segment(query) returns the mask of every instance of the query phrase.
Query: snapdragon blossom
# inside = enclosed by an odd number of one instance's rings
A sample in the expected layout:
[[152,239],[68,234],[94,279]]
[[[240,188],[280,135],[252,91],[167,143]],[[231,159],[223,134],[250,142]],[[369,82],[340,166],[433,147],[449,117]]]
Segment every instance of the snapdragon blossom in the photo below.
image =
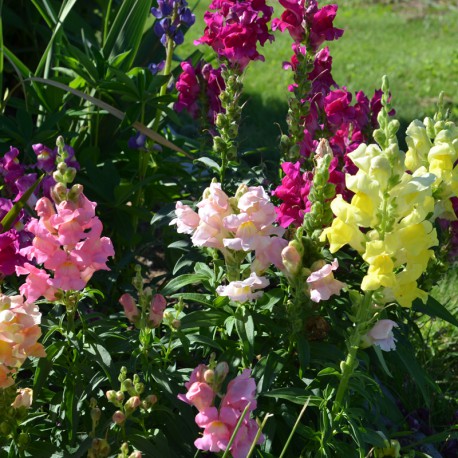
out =
[[38,200],[35,209],[39,218],[33,218],[27,225],[26,229],[34,235],[31,246],[25,248],[20,252],[30,260],[44,266],[42,270],[29,263],[25,263],[23,267],[16,267],[17,275],[27,275],[25,284],[21,286],[20,291],[32,302],[42,295],[52,301],[57,291],[82,290],[95,272],[99,270],[109,270],[106,264],[108,257],[115,255],[110,239],[106,237],[101,237],[102,229],[102,223],[95,215],[96,204],[88,200],[83,193],[82,185],[74,185],[67,198],[58,203],[53,202],[45,197]]
[[282,238],[285,229],[274,226],[276,215],[275,207],[266,192],[261,186],[254,187],[240,186],[235,197],[229,198],[222,189],[220,183],[211,183],[210,187],[205,190],[202,201],[197,204],[198,212],[194,211],[190,206],[177,202],[176,207],[176,218],[172,220],[170,224],[176,224],[178,232],[192,234],[191,240],[195,246],[215,248],[221,251],[225,257],[230,257],[233,252],[245,253],[252,252],[256,255],[252,266],[252,271],[258,274],[273,264],[282,269],[281,252],[288,242]]
[[24,302],[23,297],[19,295],[13,296],[7,296],[2,294],[0,297],[0,388],[6,388],[14,383],[13,376],[22,365],[27,357],[42,357],[46,356],[45,350],[41,344],[37,342],[41,334],[40,324],[41,320],[41,314],[37,306],[32,303]]
[[[223,111],[219,97],[220,93],[225,89],[225,84],[221,74],[221,68],[215,69],[209,64],[204,65],[200,62],[194,68],[191,63],[185,61],[180,64],[183,71],[180,75],[175,85],[178,93],[178,100],[174,105],[174,109],[179,112],[186,109],[192,117],[196,119],[202,114],[206,117],[211,124],[214,124],[217,114]],[[204,100],[205,106],[202,105]]]
[[[219,363],[214,371],[202,364],[193,371],[190,381],[185,384],[188,391],[185,395],[179,395],[179,399],[195,406],[199,411],[195,419],[197,425],[204,430],[201,438],[196,439],[194,443],[198,449],[217,453],[226,450],[230,439],[245,408],[249,406],[241,425],[230,448],[231,455],[235,458],[245,458],[257,434],[259,428],[255,420],[250,418],[250,414],[256,407],[256,385],[249,369],[245,370],[228,384],[226,393],[218,406],[214,405],[217,393],[228,370],[227,363],[222,375],[218,372]],[[259,439],[258,444],[264,441],[262,434]]]
[[193,43],[197,44],[206,44],[212,47],[222,61],[227,62],[230,66],[243,70],[251,60],[264,60],[257,50],[258,42],[262,47],[267,40],[272,41],[274,36],[269,33],[267,25],[271,18],[273,8],[266,5],[265,0],[245,0],[241,1],[231,0],[214,0],[209,6],[209,10],[215,10],[215,12],[207,11],[204,16],[206,27],[203,36]]

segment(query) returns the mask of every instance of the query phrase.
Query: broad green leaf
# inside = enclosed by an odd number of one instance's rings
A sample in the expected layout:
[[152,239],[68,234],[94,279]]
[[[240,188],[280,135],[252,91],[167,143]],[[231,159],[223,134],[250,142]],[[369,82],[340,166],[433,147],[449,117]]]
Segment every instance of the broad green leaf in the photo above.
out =
[[102,50],[105,58],[114,58],[120,54],[129,51],[130,53],[119,66],[120,69],[129,70],[137,53],[143,34],[146,21],[150,13],[151,4],[151,0],[124,0],[109,31],[104,45]]
[[438,386],[433,382],[415,358],[415,350],[405,337],[396,332],[396,337],[397,341],[396,346],[396,351],[392,353],[394,357],[400,360],[413,380],[421,391],[423,398],[427,406],[429,406],[431,402],[431,391],[439,392]]
[[186,301],[200,303],[207,306],[212,306],[212,302],[208,294],[190,293],[179,293],[171,296],[169,297],[174,298],[180,298]]
[[181,319],[181,325],[180,329],[187,329],[191,328],[200,327],[221,326],[224,322],[227,317],[227,314],[219,310],[206,310],[204,311],[198,311],[192,312],[188,314]]
[[416,300],[413,304],[413,310],[419,312],[426,314],[432,317],[437,317],[442,319],[458,327],[458,319],[456,318],[448,311],[446,307],[436,300],[436,299],[429,295],[426,305],[420,300]]
[[200,162],[207,166],[208,167],[218,172],[218,174],[220,170],[220,166],[213,160],[207,157],[202,157],[195,159],[194,163],[195,162]]
[[167,283],[161,291],[161,294],[167,296],[182,288],[187,285],[191,284],[200,283],[209,278],[205,275],[199,274],[184,274],[173,279]]

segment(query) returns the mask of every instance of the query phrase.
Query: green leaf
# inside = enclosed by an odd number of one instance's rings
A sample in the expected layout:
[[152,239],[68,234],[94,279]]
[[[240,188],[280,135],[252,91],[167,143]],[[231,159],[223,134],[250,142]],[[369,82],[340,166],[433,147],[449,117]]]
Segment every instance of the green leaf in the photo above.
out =
[[373,350],[374,350],[379,361],[382,367],[385,372],[389,377],[393,377],[387,366],[383,355],[383,351],[381,349],[378,345],[373,345]]
[[318,406],[323,402],[322,398],[315,396],[307,395],[305,389],[295,388],[281,388],[272,390],[266,393],[261,393],[261,396],[283,399],[287,400],[296,404],[302,405],[310,398],[309,405]]
[[447,309],[447,308],[431,296],[429,294],[427,302],[425,305],[421,300],[417,299],[413,304],[413,311],[420,312],[426,314],[432,317],[437,317],[442,319],[458,327],[458,321]]
[[180,298],[186,301],[194,302],[203,304],[210,307],[212,306],[212,302],[209,298],[209,295],[205,294],[193,293],[179,293],[171,296],[169,297],[174,298]]
[[120,54],[130,50],[130,54],[120,63],[119,68],[126,70],[130,69],[138,50],[143,35],[145,24],[150,12],[151,4],[151,0],[124,0],[108,33],[107,38],[102,50],[105,57],[110,58],[114,58]]
[[422,394],[425,403],[429,406],[431,402],[430,391],[440,392],[438,387],[429,377],[415,358],[415,350],[405,337],[396,332],[396,337],[397,341],[396,346],[396,351],[392,353],[395,358],[399,359],[401,363],[405,366],[412,379],[418,386]]
[[198,311],[192,312],[188,314],[181,319],[181,325],[180,329],[186,329],[191,328],[202,327],[219,326],[223,324],[228,315],[224,312],[219,310],[206,310],[204,311]]
[[205,275],[199,274],[184,274],[173,279],[165,285],[161,292],[165,297],[189,284],[200,283],[209,278]]
[[197,159],[196,158],[194,162],[200,162],[212,169],[213,169],[219,173],[220,169],[220,166],[213,160],[207,157],[201,157]]
[[236,314],[235,326],[241,342],[243,346],[246,359],[250,362],[254,356],[254,341],[255,331],[253,318],[247,309],[243,308],[241,313]]

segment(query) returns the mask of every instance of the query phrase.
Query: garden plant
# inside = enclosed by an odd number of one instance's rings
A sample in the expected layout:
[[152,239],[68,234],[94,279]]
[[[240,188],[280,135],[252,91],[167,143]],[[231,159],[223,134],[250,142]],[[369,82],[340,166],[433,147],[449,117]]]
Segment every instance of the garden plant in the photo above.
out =
[[[436,93],[432,112],[400,122],[396,90],[381,73],[371,93],[350,89],[334,76],[332,46],[345,40],[345,24],[337,18],[340,5],[310,0],[109,0],[0,0],[0,457],[208,457],[235,458],[360,457],[456,457],[458,453],[457,278],[455,263],[458,252],[458,126],[454,121],[453,94]],[[244,81],[252,68],[259,72],[279,40],[287,46],[289,58],[272,75],[284,84],[285,103],[282,118],[268,124],[270,106],[258,107],[257,119],[265,120],[261,136],[250,127],[250,102]],[[398,2],[368,2],[394,12]],[[252,143],[263,135],[274,141],[267,146]]]

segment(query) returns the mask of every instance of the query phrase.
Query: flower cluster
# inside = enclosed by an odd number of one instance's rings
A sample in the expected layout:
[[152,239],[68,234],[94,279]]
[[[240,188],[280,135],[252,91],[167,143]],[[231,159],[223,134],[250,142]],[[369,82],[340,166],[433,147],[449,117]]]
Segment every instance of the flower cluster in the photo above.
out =
[[37,264],[42,264],[45,269],[40,269],[29,263],[16,267],[17,275],[27,275],[26,282],[20,287],[20,292],[26,296],[27,300],[32,302],[42,296],[50,300],[54,300],[58,291],[82,290],[95,272],[99,270],[108,270],[106,264],[108,257],[115,255],[110,239],[106,237],[101,237],[102,229],[102,224],[99,218],[95,216],[95,203],[88,200],[83,193],[83,186],[75,185],[69,190],[60,183],[54,189],[53,196],[54,202],[45,197],[38,200],[35,209],[39,218],[32,218],[25,228],[34,236],[31,246],[25,248],[20,252],[31,261],[35,260]]
[[438,244],[436,231],[427,219],[434,210],[434,202],[431,187],[436,177],[424,168],[419,168],[412,174],[407,173],[403,161],[403,156],[399,150],[394,136],[399,124],[395,121],[388,122],[382,115],[380,118],[386,127],[385,132],[379,131],[375,135],[388,137],[387,132],[391,133],[391,138],[383,150],[377,145],[362,145],[349,155],[358,170],[355,176],[346,174],[346,186],[355,193],[349,204],[340,194],[332,201],[331,207],[336,217],[331,227],[324,230],[322,238],[330,241],[330,251],[334,252],[347,244],[360,253],[369,266],[361,285],[363,291],[379,291],[382,295],[376,299],[382,302],[397,301],[400,305],[409,307],[416,298],[426,299],[426,293],[418,288],[417,281],[426,269],[429,261],[434,255],[432,248]]
[[[40,324],[41,320],[41,314],[36,304],[24,302],[23,297],[19,295],[13,296],[0,295],[0,388],[6,388],[14,383],[13,376],[29,356],[38,357],[42,357],[46,356],[43,346],[37,341],[41,334]],[[16,402],[19,406],[20,399]]]
[[151,8],[152,15],[158,20],[155,22],[154,29],[155,34],[159,37],[163,46],[166,46],[167,42],[170,38],[177,46],[184,42],[183,26],[189,27],[193,25],[195,21],[195,17],[189,8],[186,0],[158,0],[158,7]]
[[267,40],[273,41],[273,35],[269,34],[267,25],[271,18],[273,8],[266,5],[265,0],[214,0],[209,6],[209,10],[217,10],[213,12],[207,11],[204,16],[206,26],[203,37],[193,43],[198,44],[206,44],[213,48],[221,60],[228,63],[230,67],[235,67],[242,71],[251,60],[264,60],[263,56],[258,53],[257,48],[258,42],[263,46]]
[[[195,17],[189,8],[186,0],[158,0],[158,7],[151,7],[151,14],[157,19],[153,28],[154,32],[160,39],[160,41],[165,48],[167,44],[171,39],[173,46],[182,44],[184,40],[183,28],[192,26],[195,21]],[[150,63],[149,68],[153,75],[161,71],[165,68],[165,60],[157,63]]]
[[416,120],[409,125],[406,132],[406,141],[408,146],[405,162],[407,169],[413,172],[424,166],[436,177],[432,187],[436,202],[434,216],[440,218],[440,222],[443,229],[448,229],[450,234],[449,249],[449,255],[452,259],[458,254],[458,225],[457,221],[458,213],[458,201],[456,197],[458,193],[458,128],[453,122],[440,119],[425,118],[423,122]]
[[272,22],[272,30],[279,29],[282,33],[287,29],[291,36],[296,43],[304,43],[309,47],[314,53],[324,41],[331,41],[340,38],[343,34],[343,30],[333,27],[333,22],[337,12],[337,5],[327,5],[319,9],[316,0],[309,0],[306,6],[306,0],[279,0],[279,2],[285,9],[280,18],[275,18]]
[[[225,89],[225,84],[221,74],[221,68],[215,69],[209,64],[202,65],[202,61],[194,68],[190,62],[185,61],[180,64],[183,71],[180,75],[176,83],[176,88],[178,92],[178,99],[173,108],[180,113],[185,108],[196,120],[202,113],[213,126],[217,114],[223,111],[219,97],[220,93]],[[200,105],[205,102],[205,107]]]
[[[53,151],[40,143],[32,146],[37,158],[36,163],[29,166],[22,165],[19,160],[19,150],[12,147],[0,160],[0,179],[2,183],[2,190],[8,198],[0,197],[0,222],[12,210],[14,202],[19,200],[25,192],[29,190],[37,180],[39,172],[46,173],[40,184],[28,200],[28,204],[34,206],[39,195],[50,196],[50,190],[56,183],[52,173],[56,171],[57,146]],[[17,214],[9,228],[0,234],[0,276],[13,275],[16,266],[23,266],[26,259],[20,251],[29,246],[32,240],[32,235],[25,228],[30,216],[24,209]],[[79,165],[74,158],[74,150],[65,144],[64,148],[66,152],[65,165],[73,170],[79,169]]]
[[[196,367],[192,373],[189,381],[185,385],[188,391],[185,395],[180,394],[178,398],[196,407],[199,411],[195,420],[197,425],[204,429],[202,437],[193,442],[197,448],[204,451],[217,452],[226,450],[230,439],[244,410],[249,406],[240,427],[230,448],[231,455],[235,458],[245,458],[258,431],[258,426],[255,420],[250,418],[250,413],[256,409],[256,386],[250,370],[246,369],[228,384],[226,392],[217,408],[214,404],[215,399],[228,372],[227,363],[219,363],[213,370],[203,364]],[[262,443],[264,439],[262,435],[257,443]]]
[[272,225],[276,219],[275,207],[271,202],[266,192],[261,186],[251,187],[241,184],[234,197],[229,198],[221,188],[221,184],[213,182],[204,192],[202,201],[198,203],[198,213],[189,206],[177,201],[176,208],[176,218],[169,224],[176,224],[178,233],[192,234],[191,240],[195,246],[215,248],[221,251],[225,258],[228,270],[232,264],[237,272],[236,279],[229,274],[228,279],[239,282],[219,290],[224,295],[234,296],[234,300],[240,300],[242,296],[249,298],[258,297],[259,293],[252,294],[251,289],[261,288],[267,285],[266,280],[253,275],[243,282],[238,281],[239,265],[249,251],[256,256],[251,265],[252,273],[260,274],[273,264],[278,268],[283,268],[281,257],[281,251],[288,243],[282,237],[284,229]]
[[[135,373],[132,379],[127,378],[127,369],[122,366],[118,380],[121,382],[120,391],[111,390],[107,391],[106,394],[107,400],[118,409],[112,416],[112,421],[117,425],[124,425],[127,419],[139,409],[146,412],[152,408],[157,401],[157,396],[152,394],[145,396],[142,400],[142,396],[145,388],[144,383],[141,382],[139,376]],[[126,401],[126,394],[128,398]]]

